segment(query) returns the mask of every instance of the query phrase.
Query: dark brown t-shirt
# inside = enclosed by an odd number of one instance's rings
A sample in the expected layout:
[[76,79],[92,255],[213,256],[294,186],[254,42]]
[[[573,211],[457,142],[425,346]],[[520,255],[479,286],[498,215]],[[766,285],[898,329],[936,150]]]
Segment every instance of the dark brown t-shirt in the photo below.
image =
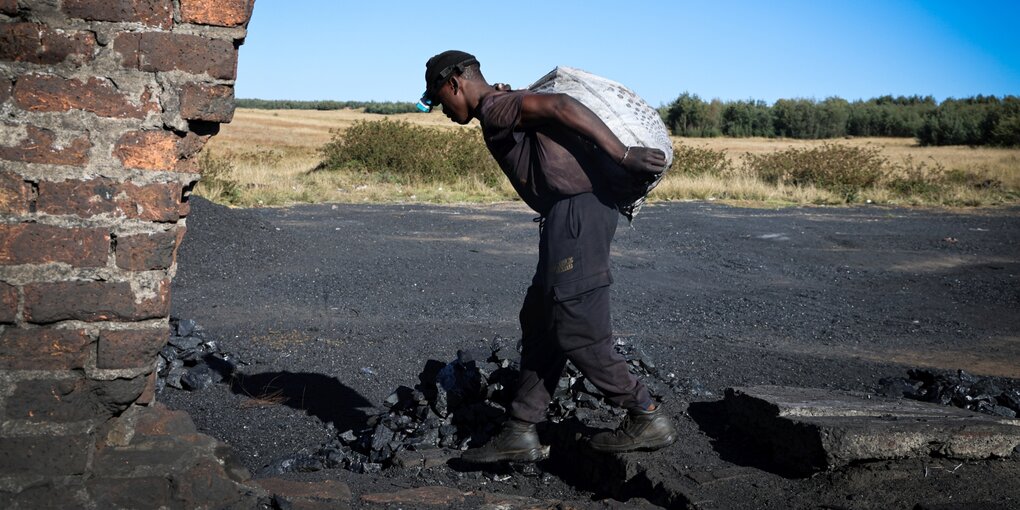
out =
[[522,98],[532,93],[527,91],[494,92],[481,100],[478,116],[482,126],[484,138],[488,148],[523,200],[539,214],[544,214],[553,203],[561,198],[587,192],[609,192],[611,177],[624,171],[616,163],[590,141],[567,128],[555,125],[543,126],[537,129],[524,129],[520,127]]

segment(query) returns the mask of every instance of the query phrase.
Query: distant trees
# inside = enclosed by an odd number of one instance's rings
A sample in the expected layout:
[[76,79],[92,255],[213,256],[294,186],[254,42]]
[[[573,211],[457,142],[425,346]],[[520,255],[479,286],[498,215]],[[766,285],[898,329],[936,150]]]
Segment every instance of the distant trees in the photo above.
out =
[[810,99],[780,99],[770,106],[761,100],[722,101],[715,99],[706,102],[697,95],[685,92],[659,111],[666,125],[677,136],[700,137],[728,136],[735,137],[785,137],[803,139],[822,139],[852,136],[916,137],[921,145],[979,145],[1020,146],[1020,96],[978,96],[962,99],[948,99],[939,104],[930,96],[887,96],[850,102],[838,97],[831,97],[821,101]]
[[314,101],[280,100],[246,99],[236,99],[236,106],[242,108],[267,109],[329,110],[350,109],[363,109],[367,113],[386,114],[413,113],[418,111],[414,102],[396,102],[356,101],[342,101],[322,100]]

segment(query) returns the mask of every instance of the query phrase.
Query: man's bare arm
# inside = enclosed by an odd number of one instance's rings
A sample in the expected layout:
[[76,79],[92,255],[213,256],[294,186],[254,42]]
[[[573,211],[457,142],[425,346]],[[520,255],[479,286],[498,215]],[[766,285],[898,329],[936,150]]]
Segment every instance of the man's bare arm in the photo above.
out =
[[575,99],[565,94],[529,94],[522,99],[521,127],[530,128],[552,123],[558,123],[575,131],[593,142],[628,171],[643,174],[658,174],[666,169],[666,157],[660,149],[625,146],[596,114]]

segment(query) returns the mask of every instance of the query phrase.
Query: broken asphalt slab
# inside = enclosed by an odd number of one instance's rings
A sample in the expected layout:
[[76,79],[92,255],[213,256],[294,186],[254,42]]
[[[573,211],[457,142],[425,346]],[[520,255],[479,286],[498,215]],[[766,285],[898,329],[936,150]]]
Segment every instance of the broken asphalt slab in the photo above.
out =
[[809,475],[815,472],[862,461],[932,457],[966,460],[988,459],[1009,457],[1020,443],[1020,421],[995,417],[953,407],[902,399],[887,399],[857,393],[778,386],[728,388],[723,404],[730,425],[763,448],[772,464],[793,474]]

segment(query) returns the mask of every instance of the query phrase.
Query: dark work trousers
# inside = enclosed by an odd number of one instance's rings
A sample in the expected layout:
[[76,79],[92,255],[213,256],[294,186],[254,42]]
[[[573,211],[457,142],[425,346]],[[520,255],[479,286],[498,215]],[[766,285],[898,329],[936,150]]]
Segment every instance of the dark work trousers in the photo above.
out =
[[539,261],[533,281],[527,292],[520,314],[522,334],[521,376],[510,414],[518,420],[534,423],[543,421],[560,376],[568,359],[613,403],[624,408],[647,407],[652,403],[648,390],[628,369],[626,361],[613,347],[610,311],[609,286],[612,282],[609,267],[610,245],[615,234],[619,214],[612,202],[601,202],[592,192],[564,198],[555,203],[540,223]]

